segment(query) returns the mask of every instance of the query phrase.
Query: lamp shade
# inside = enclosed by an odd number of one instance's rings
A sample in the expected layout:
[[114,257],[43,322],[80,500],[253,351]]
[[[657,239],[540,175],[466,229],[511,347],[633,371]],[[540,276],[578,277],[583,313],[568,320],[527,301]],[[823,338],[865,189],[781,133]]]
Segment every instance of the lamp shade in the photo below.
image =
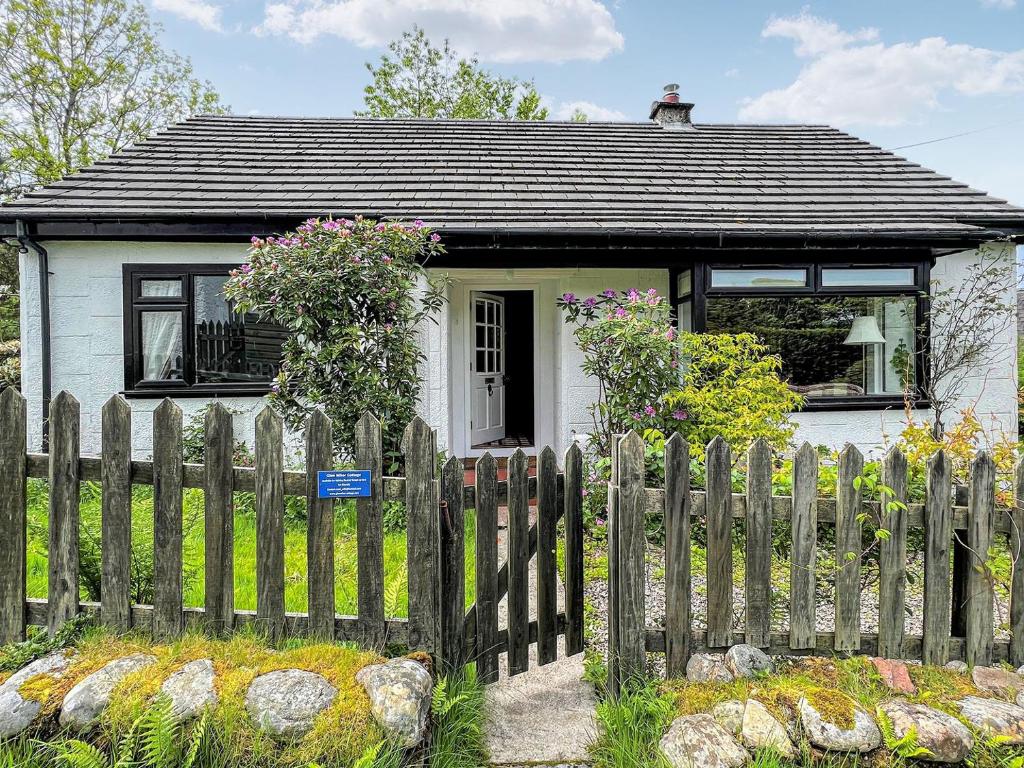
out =
[[857,316],[853,322],[851,329],[843,344],[848,345],[883,344],[887,341],[880,331],[878,323],[875,317],[871,315]]

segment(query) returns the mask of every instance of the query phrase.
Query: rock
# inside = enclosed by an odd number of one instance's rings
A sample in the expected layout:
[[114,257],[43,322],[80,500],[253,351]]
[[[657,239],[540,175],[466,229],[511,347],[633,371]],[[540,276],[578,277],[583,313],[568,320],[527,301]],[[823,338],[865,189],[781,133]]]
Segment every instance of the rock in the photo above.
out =
[[957,703],[965,719],[976,728],[994,736],[998,736],[1004,743],[1013,745],[1024,744],[1024,708],[996,699],[989,699],[970,696]]
[[888,659],[872,658],[871,662],[881,677],[884,684],[892,691],[907,695],[912,695],[916,693],[916,688],[910,677],[907,665],[903,661]]
[[189,720],[199,716],[205,708],[215,706],[218,700],[214,687],[215,675],[212,661],[208,659],[200,659],[186,664],[167,678],[161,687],[161,692],[169,698],[171,703],[171,715],[177,721]]
[[715,721],[733,735],[738,736],[741,732],[745,707],[745,703],[738,700],[729,700],[720,703],[714,707],[711,714]]
[[154,663],[157,659],[151,655],[138,653],[111,661],[97,671],[85,677],[70,690],[63,700],[59,719],[60,725],[81,732],[91,729],[97,722],[109,703],[112,691],[125,677]]
[[968,666],[963,660],[954,660],[947,662],[944,666],[945,669],[961,674],[967,674],[969,670]]
[[30,726],[41,710],[42,702],[29,698],[24,698],[19,690],[24,683],[39,675],[47,675],[58,680],[71,663],[71,659],[65,655],[62,650],[37,659],[6,680],[0,687],[0,740],[9,738],[19,734]]
[[878,708],[880,715],[884,715],[891,723],[894,735],[899,739],[904,738],[911,729],[915,730],[917,746],[928,750],[932,755],[917,758],[924,761],[946,763],[959,763],[964,760],[974,745],[974,740],[968,728],[952,716],[924,705],[911,703],[901,699],[894,699],[881,703]]
[[356,678],[364,687],[371,701],[373,715],[380,725],[395,736],[404,747],[412,747],[420,742],[426,730],[432,695],[432,679],[430,673],[419,663],[410,659],[393,659],[385,663],[368,666],[358,672]]
[[771,748],[783,757],[791,759],[796,756],[796,749],[788,734],[786,727],[775,718],[761,702],[750,698],[746,704],[742,720],[740,739],[744,746],[751,750]]
[[686,674],[687,680],[691,682],[732,682],[733,676],[720,656],[709,654],[695,654],[687,661]]
[[250,685],[245,698],[246,708],[256,724],[274,736],[288,739],[301,737],[312,727],[315,717],[333,703],[338,690],[327,679],[316,673],[295,669],[286,669],[272,672],[258,676]]
[[700,714],[677,718],[672,724],[660,743],[661,750],[673,768],[738,768],[748,761],[748,753],[727,730],[717,723],[711,715]]
[[822,716],[804,697],[797,702],[801,726],[811,744],[824,750],[867,753],[881,746],[881,733],[869,714],[859,707],[854,706],[854,726],[848,730],[824,720]]
[[1023,665],[1017,669],[1016,672],[1019,675],[1024,675],[1024,665]]
[[774,666],[769,656],[761,650],[753,646],[745,644],[740,644],[732,647],[725,655],[724,663],[727,670],[736,678],[750,678],[760,673],[774,671]]
[[972,680],[977,688],[982,691],[1009,700],[1013,700],[1024,691],[1024,677],[1005,669],[995,667],[975,666],[971,672]]

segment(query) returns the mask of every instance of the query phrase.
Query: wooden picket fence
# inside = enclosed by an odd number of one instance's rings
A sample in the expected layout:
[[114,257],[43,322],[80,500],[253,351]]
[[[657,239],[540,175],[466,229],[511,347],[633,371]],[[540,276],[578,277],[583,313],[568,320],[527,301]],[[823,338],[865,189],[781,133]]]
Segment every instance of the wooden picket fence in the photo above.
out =
[[[268,407],[255,418],[255,467],[233,467],[232,416],[220,403],[209,409],[205,424],[205,464],[183,463],[182,411],[167,399],[153,412],[153,455],[150,461],[132,460],[132,411],[124,399],[115,395],[103,406],[101,456],[80,456],[80,403],[63,391],[50,404],[49,454],[26,453],[26,402],[17,390],[7,389],[0,398],[0,644],[23,639],[27,625],[45,625],[51,633],[83,611],[114,630],[147,629],[157,638],[173,638],[194,625],[218,634],[251,623],[275,639],[293,635],[355,641],[370,646],[395,645],[430,651],[438,662],[450,668],[475,659],[482,680],[497,680],[499,655],[507,652],[510,675],[528,670],[530,644],[537,643],[539,664],[556,660],[558,635],[564,635],[568,655],[583,651],[582,453],[574,444],[567,453],[562,473],[550,447],[539,452],[537,477],[528,477],[528,459],[520,449],[509,460],[508,479],[499,481],[497,461],[488,453],[476,462],[475,484],[466,487],[463,462],[453,457],[437,472],[436,435],[419,417],[404,432],[405,477],[384,477],[380,422],[365,414],[356,429],[355,467],[371,472],[371,496],[357,499],[357,616],[340,616],[335,613],[334,500],[318,498],[317,472],[335,468],[330,419],[314,411],[305,428],[305,472],[285,471],[283,419]],[[385,617],[382,515],[384,500],[404,500],[407,509],[408,619]],[[79,497],[81,481],[99,481],[102,489],[101,532],[102,564],[101,601],[95,605],[79,600]],[[49,480],[48,599],[26,599],[26,478]],[[132,485],[153,486],[154,605],[132,605],[130,598]],[[236,611],[233,598],[233,493],[255,493],[257,610]],[[308,610],[301,614],[285,612],[284,501],[287,495],[306,497]],[[205,509],[205,606],[183,606],[183,488],[203,488]],[[464,554],[465,509],[476,511],[476,603],[466,612]],[[557,612],[557,524],[564,518],[565,612]],[[498,564],[498,507],[508,506],[508,559]],[[528,562],[537,555],[537,619],[530,621]],[[508,595],[508,627],[498,627],[498,603]],[[536,499],[536,524],[530,525],[531,499]]]
[[[972,463],[965,499],[957,498],[949,456],[938,451],[927,464],[925,503],[907,504],[907,461],[897,448],[886,453],[880,483],[893,491],[874,502],[862,498],[863,455],[850,445],[839,456],[836,498],[818,498],[819,456],[807,443],[794,456],[792,497],[772,497],[772,451],[763,441],[754,442],[746,458],[746,493],[732,494],[732,458],[729,446],[719,437],[706,446],[705,491],[690,492],[690,446],[676,433],[665,445],[665,488],[645,489],[644,440],[633,431],[615,442],[609,497],[609,665],[612,688],[645,670],[645,652],[665,652],[668,677],[682,676],[691,654],[747,643],[777,654],[868,654],[943,664],[954,658],[981,665],[1006,660],[1015,666],[1024,664],[1024,568],[1014,568],[1010,596],[1011,640],[994,641],[993,581],[986,560],[995,533],[1008,534],[1011,554],[1020,552],[1024,507],[1018,500],[1011,509],[996,508],[996,471],[990,455],[981,452]],[[645,611],[645,516],[665,514],[666,617],[663,627],[647,626]],[[860,632],[862,529],[865,509],[891,534],[879,542],[878,633]],[[772,527],[781,520],[792,532],[788,632],[772,631],[771,591]],[[819,526],[835,526],[836,549],[834,632],[816,631],[816,552]],[[908,528],[924,528],[923,636],[905,633]],[[691,518],[702,518],[706,524],[706,630],[695,631],[691,622]],[[734,632],[733,563],[733,525],[745,520],[744,629]],[[1024,465],[1018,465],[1013,498],[1024,499]]]

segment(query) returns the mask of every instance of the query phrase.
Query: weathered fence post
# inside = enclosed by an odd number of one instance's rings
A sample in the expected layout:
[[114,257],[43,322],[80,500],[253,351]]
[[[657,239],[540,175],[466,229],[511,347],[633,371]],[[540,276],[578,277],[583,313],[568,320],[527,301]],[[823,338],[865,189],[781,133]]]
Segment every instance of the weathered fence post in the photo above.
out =
[[993,613],[994,592],[991,572],[988,562],[988,555],[992,542],[995,484],[995,465],[988,452],[980,452],[972,463],[970,473],[967,543],[971,556],[966,603],[966,661],[970,666],[991,664],[994,638]]
[[[885,456],[882,469],[882,484],[892,490],[892,494],[883,491],[880,500],[880,521],[890,535],[879,543],[879,624],[878,655],[884,658],[903,658],[906,576],[907,509],[899,507],[907,503],[907,461],[900,449],[894,446]],[[891,511],[887,508],[891,503],[896,505]]]
[[731,473],[732,469],[731,449],[724,439],[719,436],[711,440],[706,449],[706,496],[705,515],[707,530],[707,643],[709,648],[726,648],[732,645],[732,505]]
[[49,568],[48,591],[48,629],[51,636],[55,634],[62,624],[77,614],[79,597],[79,510],[80,488],[79,464],[80,450],[80,407],[78,401],[66,391],[62,391],[52,401],[50,410],[49,469]]
[[942,666],[949,661],[949,645],[951,630],[951,612],[950,555],[953,516],[951,493],[951,464],[944,451],[939,450],[929,459],[927,467],[924,521],[925,529],[923,622],[922,657],[925,664]]
[[476,595],[475,608],[476,630],[475,637],[477,670],[482,683],[497,682],[499,674],[498,661],[498,562],[497,539],[498,531],[497,464],[491,453],[487,452],[475,463],[476,537]]
[[847,444],[839,457],[836,497],[836,549],[834,650],[838,652],[857,652],[860,647],[860,576],[862,537],[860,516],[862,509],[862,495],[858,478],[862,475],[864,462],[861,452],[854,446]]
[[1024,459],[1020,459],[1015,466],[1013,503],[1009,517],[1011,526],[1010,541],[1010,554],[1013,565],[1010,604],[1010,628],[1011,634],[1009,654],[1009,661],[1015,668],[1024,664]]
[[234,620],[234,533],[233,472],[234,444],[232,416],[222,403],[216,401],[208,410],[205,417],[204,452],[205,570],[205,622],[213,632],[220,633],[231,630]]
[[363,642],[379,648],[386,641],[384,596],[383,521],[383,451],[380,421],[370,413],[364,413],[357,423],[355,433],[355,465],[357,469],[370,471],[370,496],[356,499],[357,529],[357,596],[358,616],[363,630]]
[[617,697],[620,691],[621,676],[620,671],[619,608],[619,594],[621,587],[619,572],[619,533],[618,529],[619,513],[618,508],[619,486],[619,446],[623,435],[613,435],[610,448],[611,472],[607,495],[607,521],[608,602],[607,615],[608,622],[607,689],[610,696]]
[[181,409],[170,399],[165,399],[153,412],[154,564],[154,588],[153,633],[156,638],[163,639],[175,637],[183,632],[183,534],[182,527],[183,505],[183,445]]
[[463,497],[465,472],[463,463],[452,455],[441,469],[441,498],[438,506],[440,546],[439,554],[440,572],[440,616],[441,638],[439,646],[438,657],[442,670],[458,671],[464,665],[465,605],[465,523]]
[[544,665],[557,660],[557,546],[556,529],[558,513],[557,504],[557,465],[554,452],[549,446],[541,451],[538,461],[537,486],[537,600],[538,634],[537,647],[539,665]]
[[690,654],[691,628],[691,594],[690,523],[691,507],[688,444],[677,431],[665,442],[665,514],[666,544],[665,561],[666,585],[665,627],[666,639],[666,669],[669,678],[683,677]]
[[816,648],[816,621],[815,602],[817,523],[817,497],[818,455],[810,444],[804,443],[796,454],[793,464],[791,570],[790,591],[790,648],[796,650]]
[[126,632],[131,626],[130,572],[132,547],[131,408],[121,396],[113,395],[102,408],[101,463],[101,552],[102,562],[101,585],[101,622],[114,632]]
[[284,551],[284,502],[283,451],[283,419],[268,405],[257,415],[255,436],[256,524],[256,568],[257,620],[272,640],[277,641],[285,636]]
[[759,648],[768,648],[770,644],[771,614],[772,504],[772,489],[771,485],[772,457],[771,448],[765,440],[759,438],[749,448],[747,458],[745,581],[746,592],[745,599],[746,615],[745,642]]
[[309,418],[306,430],[307,544],[308,596],[308,631],[310,636],[325,639],[333,639],[335,618],[334,527],[334,499],[320,499],[318,491],[318,471],[330,471],[334,467],[332,428],[330,419],[320,410],[314,410]]
[[644,485],[645,477],[645,448],[643,439],[632,429],[620,442],[618,460],[618,477],[617,522],[619,574],[618,607],[619,621],[618,626],[620,685],[633,682],[642,677],[645,671],[646,648],[645,635],[645,529],[646,497]]
[[439,571],[438,493],[434,479],[436,457],[431,429],[423,419],[416,416],[405,429],[401,447],[405,457],[406,482],[408,585],[410,647],[436,653],[440,650],[437,644],[440,638]]
[[584,652],[583,592],[584,576],[583,570],[584,556],[583,529],[583,454],[577,442],[573,440],[565,455],[564,488],[565,562],[565,593],[567,626],[566,631],[566,655],[571,656]]
[[26,483],[27,418],[26,400],[15,388],[7,387],[0,396],[0,542],[4,542],[7,554],[0,558],[0,645],[17,642],[24,640],[26,621],[25,611],[26,601],[27,492]]
[[528,565],[530,558],[529,533],[529,499],[528,460],[522,449],[517,449],[508,461],[508,621],[508,671],[510,676],[528,671],[529,625],[529,586]]

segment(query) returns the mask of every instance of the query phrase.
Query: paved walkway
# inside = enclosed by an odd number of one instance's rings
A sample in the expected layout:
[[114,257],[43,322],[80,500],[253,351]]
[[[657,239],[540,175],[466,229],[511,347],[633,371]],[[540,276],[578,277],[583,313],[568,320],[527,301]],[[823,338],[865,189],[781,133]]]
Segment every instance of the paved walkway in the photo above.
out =
[[[530,671],[511,678],[507,677],[507,659],[504,653],[499,660],[500,680],[487,688],[488,721],[487,744],[493,765],[518,766],[533,764],[581,764],[588,760],[587,748],[596,733],[594,714],[597,701],[593,687],[583,681],[583,654],[565,659],[564,638],[559,637],[558,661],[541,667],[537,666],[536,644],[530,646]],[[536,619],[536,557],[530,563],[530,618]],[[502,528],[499,532],[499,557],[503,559],[507,552],[507,534]],[[504,598],[499,606],[499,626],[507,627],[507,606]],[[564,588],[558,581],[558,610],[564,610]]]

